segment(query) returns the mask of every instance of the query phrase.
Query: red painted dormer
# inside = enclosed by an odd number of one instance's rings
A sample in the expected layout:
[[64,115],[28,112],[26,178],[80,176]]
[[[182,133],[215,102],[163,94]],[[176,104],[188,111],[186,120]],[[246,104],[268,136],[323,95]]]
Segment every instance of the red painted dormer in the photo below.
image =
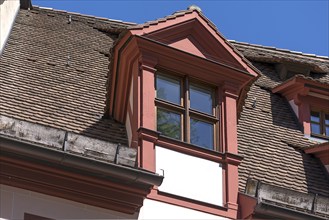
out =
[[215,27],[199,10],[192,8],[189,10],[177,12],[170,16],[141,25],[131,27],[121,37],[114,48],[110,67],[111,79],[108,113],[117,120],[126,124],[127,132],[130,146],[138,148],[139,159],[138,164],[141,168],[159,173],[164,175],[164,183],[158,188],[154,188],[145,203],[142,211],[145,218],[153,218],[150,210],[160,206],[163,213],[156,213],[166,218],[167,214],[175,210],[176,216],[180,213],[205,213],[200,218],[219,216],[237,218],[238,174],[238,166],[242,159],[238,154],[237,139],[237,106],[243,99],[242,93],[243,89],[255,80],[258,75],[257,69],[252,66],[241,54],[234,49]]
[[275,93],[279,93],[285,97],[294,111],[304,129],[304,135],[316,138],[320,141],[329,139],[329,85],[307,78],[303,76],[297,75],[274,88],[272,91]]

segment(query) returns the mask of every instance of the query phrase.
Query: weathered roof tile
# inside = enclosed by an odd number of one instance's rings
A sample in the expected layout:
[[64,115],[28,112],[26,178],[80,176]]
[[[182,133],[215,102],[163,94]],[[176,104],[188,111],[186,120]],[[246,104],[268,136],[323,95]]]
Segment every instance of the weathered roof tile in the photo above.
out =
[[[4,115],[57,128],[64,129],[118,143],[127,144],[126,135],[124,126],[110,119],[102,118],[105,100],[105,86],[108,67],[108,54],[113,43],[116,38],[115,34],[107,33],[96,28],[97,24],[110,29],[113,24],[118,28],[123,28],[133,23],[127,23],[92,17],[71,14],[73,21],[68,25],[68,13],[35,7],[29,12],[25,10],[20,10],[7,45],[0,59],[0,103],[0,115]],[[109,124],[115,124],[115,126],[105,126]]]

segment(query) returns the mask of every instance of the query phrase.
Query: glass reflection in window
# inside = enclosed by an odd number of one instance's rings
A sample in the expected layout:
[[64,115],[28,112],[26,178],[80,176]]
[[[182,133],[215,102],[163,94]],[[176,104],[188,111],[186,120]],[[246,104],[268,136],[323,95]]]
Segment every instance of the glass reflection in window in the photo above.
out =
[[191,143],[208,149],[213,149],[214,147],[214,128],[213,124],[212,124],[195,119],[191,118],[190,123],[190,127]]
[[174,112],[169,111],[164,109],[158,108],[157,111],[157,131],[161,132],[163,135],[176,139],[181,140],[181,115]]
[[204,88],[198,87],[194,85],[190,85],[190,107],[193,109],[209,114],[213,115],[213,98],[212,91]]
[[168,77],[158,74],[156,78],[156,94],[157,98],[161,99],[180,105],[181,99],[181,93],[180,80],[173,78]]

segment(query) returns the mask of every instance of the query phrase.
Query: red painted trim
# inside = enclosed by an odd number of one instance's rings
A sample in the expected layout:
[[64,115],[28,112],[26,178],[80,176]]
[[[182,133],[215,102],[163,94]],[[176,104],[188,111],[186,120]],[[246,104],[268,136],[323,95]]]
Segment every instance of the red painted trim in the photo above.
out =
[[[186,62],[201,70],[208,71],[206,70],[213,72],[214,70],[216,74],[221,73],[220,77],[224,77],[233,78],[238,81],[242,83],[254,78],[249,72],[244,69],[235,67],[234,65],[229,65],[220,61],[207,59],[184,51],[173,48],[165,44],[160,43],[151,39],[146,38],[141,36],[135,36],[138,43],[139,48],[143,51],[147,51],[154,56],[158,57],[158,62],[159,64],[161,57],[165,62],[165,58],[170,60],[172,62],[179,63],[184,65],[184,62]],[[166,63],[162,65],[171,68],[173,65],[165,65]],[[205,66],[199,66],[199,64],[208,64],[208,66],[204,65]],[[173,58],[172,55],[180,55]],[[179,68],[176,72],[181,72]],[[203,61],[205,63],[199,63]],[[230,75],[232,73],[235,75]],[[230,73],[227,73],[228,70]],[[231,84],[234,85],[234,82]],[[191,69],[191,67],[188,68]]]
[[[215,62],[212,60],[202,58],[183,51],[172,48],[145,38],[130,36],[127,40],[126,44],[122,44],[122,48],[115,48],[119,57],[115,58],[113,62],[117,62],[112,69],[112,85],[111,98],[112,102],[110,106],[111,111],[115,119],[123,123],[125,116],[124,112],[126,112],[129,87],[129,83],[132,77],[132,72],[134,72],[135,64],[137,60],[147,66],[154,68],[154,65],[161,66],[170,70],[195,77],[201,80],[212,83],[216,86],[227,83],[236,87],[235,91],[238,95],[244,85],[252,80],[254,77],[247,72],[222,63]],[[118,74],[119,71],[123,74]],[[204,74],[199,74],[201,72]]]
[[315,146],[304,150],[304,152],[308,154],[312,154],[321,160],[322,164],[325,165],[329,165],[329,142],[324,142],[326,143],[320,144]]
[[220,163],[230,164],[235,165],[239,165],[243,158],[240,155],[227,152],[223,153],[202,148],[183,142],[163,136],[162,136],[156,131],[144,128],[140,128],[138,131],[140,140],[146,140],[153,143],[154,145],[159,146],[176,151],[182,153],[201,158],[209,160]]
[[228,152],[236,154],[238,153],[237,136],[237,97],[235,94],[233,97],[232,93],[228,93],[226,90],[224,93],[224,104],[223,102],[225,115],[224,118],[225,121],[224,126],[225,136],[224,136],[226,141],[225,142],[224,152]]
[[114,48],[112,52],[113,59],[109,67],[111,74],[111,87],[110,100],[112,100],[113,101],[109,102],[110,107],[109,105],[110,114],[113,115],[114,113],[114,102],[113,102],[116,92],[116,88],[115,83],[117,79],[118,66],[117,63],[118,63],[120,59],[120,55],[119,52],[121,48],[125,45],[131,36],[132,35],[126,34],[117,44]]
[[242,193],[239,193],[238,199],[239,207],[239,214],[238,218],[241,219],[252,219],[252,217],[254,213],[255,208],[257,204],[257,199],[255,198]]
[[310,104],[307,102],[303,102],[301,101],[298,107],[298,112],[299,116],[298,117],[300,122],[303,126],[304,132],[304,134],[309,135],[311,134],[310,119]]
[[[141,99],[141,126],[150,129],[154,130],[156,128],[155,123],[155,108],[154,104],[155,96],[155,75],[156,70],[154,67],[155,63],[150,64],[144,64],[144,63],[140,66],[141,70],[141,95],[140,93]],[[149,58],[147,57],[143,57],[143,61],[146,63],[148,62],[150,63],[153,61],[146,58]]]
[[299,76],[296,76],[284,82],[272,89],[272,92],[275,93],[281,93],[281,95],[283,91],[285,91],[293,89],[297,86],[295,85],[300,85],[305,88],[305,84],[312,86],[312,89],[316,89],[316,87],[320,89],[317,91],[322,91],[323,93],[328,95],[329,91],[329,85],[327,84],[316,81]]
[[227,182],[227,178],[228,174],[227,170],[227,166],[224,162],[222,165],[222,179],[223,183],[222,181],[223,187],[222,185],[223,200],[223,204],[227,204],[228,203],[228,199],[229,187],[230,187]]
[[[186,13],[182,16],[178,16],[172,19],[168,19],[164,22],[159,22],[155,25],[151,25],[140,28],[131,29],[131,33],[134,35],[147,35],[148,37],[152,37],[152,34],[156,33],[156,39],[165,39],[169,35],[165,33],[170,33],[171,36],[175,35],[176,32],[180,32],[183,27],[177,28],[172,28],[182,24],[186,25],[186,23],[193,21],[192,29],[190,32],[193,37],[197,33],[203,37],[198,37],[198,39],[202,39],[205,42],[211,42],[212,48],[217,51],[222,52],[228,52],[230,58],[227,60],[232,60],[238,65],[242,67],[255,77],[257,77],[259,74],[258,70],[241,55],[240,53],[233,49],[233,48],[221,34],[213,26],[209,25],[210,21],[203,15],[196,11],[191,11],[191,13]],[[224,51],[222,47],[226,49]]]
[[[128,38],[126,44],[124,44],[122,48],[119,49],[118,57],[113,61],[118,63],[119,65],[114,64],[112,75],[112,92],[111,96],[112,106],[111,111],[115,119],[123,123],[125,122],[126,111],[127,107],[127,103],[129,100],[129,95],[130,83],[132,78],[132,74],[136,71],[134,70],[136,60],[138,59],[140,55],[139,51],[135,49],[134,45],[136,42]],[[118,72],[123,72],[124,74],[118,74]]]

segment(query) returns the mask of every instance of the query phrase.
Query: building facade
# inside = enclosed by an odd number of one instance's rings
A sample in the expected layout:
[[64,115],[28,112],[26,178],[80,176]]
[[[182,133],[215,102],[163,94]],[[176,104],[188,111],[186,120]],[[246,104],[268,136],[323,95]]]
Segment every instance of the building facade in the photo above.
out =
[[195,6],[160,19],[141,25],[32,6],[31,2],[22,0],[3,14],[7,1],[2,1],[0,14],[10,20],[1,20],[1,27],[5,27],[1,45],[3,49],[0,60],[0,123],[1,219],[262,219],[266,218],[295,219],[325,219],[329,217],[329,179],[328,175],[329,155],[329,59],[285,50],[231,41],[224,38],[208,18]]

